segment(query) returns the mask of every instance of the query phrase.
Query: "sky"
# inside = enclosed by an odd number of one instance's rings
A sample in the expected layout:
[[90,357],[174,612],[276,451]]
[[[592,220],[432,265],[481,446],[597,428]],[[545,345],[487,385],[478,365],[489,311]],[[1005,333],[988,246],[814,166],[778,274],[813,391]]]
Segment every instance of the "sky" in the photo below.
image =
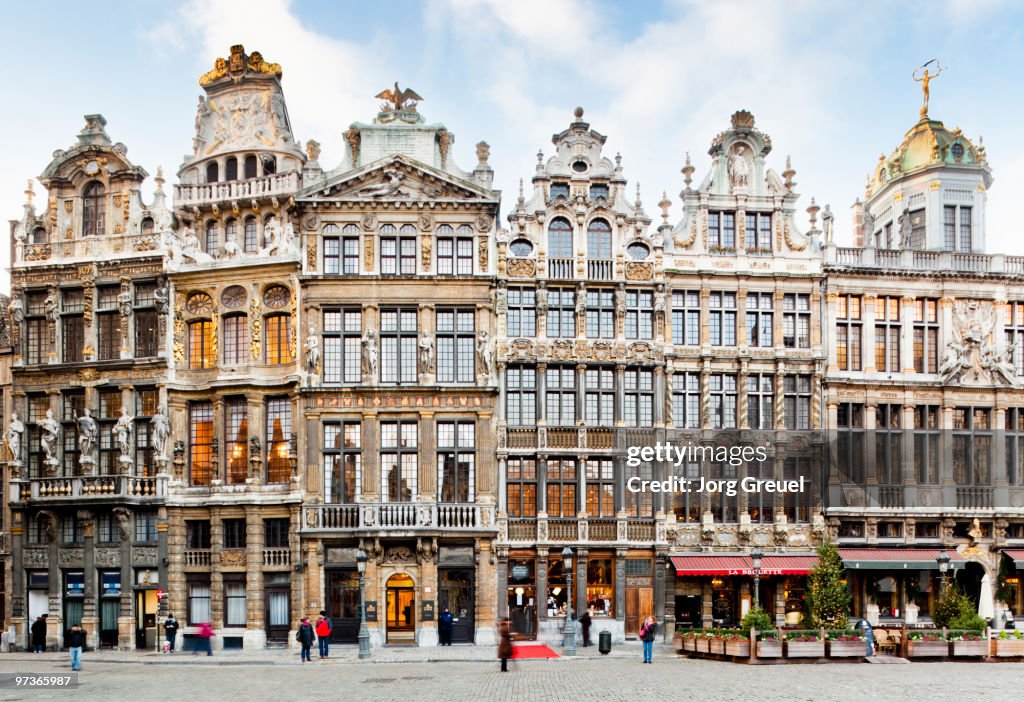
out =
[[[631,193],[638,182],[647,211],[654,216],[663,191],[672,199],[671,222],[680,217],[681,168],[689,151],[700,183],[710,166],[708,147],[736,109],[749,109],[775,145],[768,164],[780,173],[791,154],[801,206],[831,204],[839,244],[852,242],[851,204],[863,195],[866,176],[882,152],[890,153],[917,119],[922,96],[912,70],[934,57],[947,70],[931,84],[930,115],[976,140],[982,134],[995,179],[988,200],[988,251],[1024,254],[1013,192],[1024,183],[1024,141],[1016,124],[1024,102],[1024,3],[999,0],[939,0],[931,2],[740,1],[626,0],[391,0],[387,3],[297,0],[88,2],[41,0],[0,5],[0,58],[7,69],[4,109],[0,109],[3,167],[0,171],[0,206],[7,219],[21,219],[26,179],[40,175],[56,149],[72,145],[87,113],[103,113],[111,140],[128,145],[128,158],[154,176],[161,165],[170,184],[191,143],[199,76],[238,42],[283,66],[283,86],[295,136],[322,143],[321,164],[333,169],[343,157],[342,133],[352,121],[370,122],[378,109],[374,95],[396,81],[425,97],[419,109],[429,122],[443,122],[455,136],[454,160],[466,170],[475,165],[474,144],[488,141],[496,187],[504,192],[503,217],[514,205],[520,177],[530,181],[538,149],[552,155],[551,136],[567,127],[578,104],[595,130],[607,136],[606,155],[621,153]],[[143,188],[147,202],[154,188],[151,177]],[[43,189],[36,181],[37,205],[44,205]],[[0,265],[6,269],[8,246],[2,246]]]

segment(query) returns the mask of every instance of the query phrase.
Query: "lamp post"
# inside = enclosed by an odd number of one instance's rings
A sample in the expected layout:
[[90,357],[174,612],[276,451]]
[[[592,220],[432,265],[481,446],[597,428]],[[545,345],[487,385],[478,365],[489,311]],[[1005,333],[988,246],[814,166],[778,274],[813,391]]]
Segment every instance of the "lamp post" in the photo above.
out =
[[564,654],[567,656],[575,656],[576,651],[575,632],[575,623],[572,617],[572,602],[573,586],[572,582],[573,552],[571,548],[567,546],[562,550],[563,563],[567,579],[567,611],[564,629],[563,631],[565,640],[564,647]]
[[754,587],[754,600],[755,608],[759,608],[759,583],[761,568],[763,554],[760,548],[755,546],[750,555],[753,567]]
[[365,597],[365,573],[368,555],[361,547],[357,552],[356,557],[359,578],[360,600],[360,625],[358,635],[359,652],[358,659],[369,659],[371,655],[368,630],[366,624]]
[[937,555],[936,559],[940,573],[941,583],[941,592],[944,594],[946,587],[946,578],[951,559],[947,551],[943,550]]

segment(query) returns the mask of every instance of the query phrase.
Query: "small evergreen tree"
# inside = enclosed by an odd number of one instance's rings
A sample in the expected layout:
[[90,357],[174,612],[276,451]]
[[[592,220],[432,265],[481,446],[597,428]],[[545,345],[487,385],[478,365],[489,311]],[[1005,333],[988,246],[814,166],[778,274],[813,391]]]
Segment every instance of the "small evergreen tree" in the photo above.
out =
[[817,552],[819,561],[808,577],[808,587],[806,596],[808,609],[812,626],[839,629],[847,628],[850,609],[850,599],[842,560],[835,545],[826,540],[818,547]]

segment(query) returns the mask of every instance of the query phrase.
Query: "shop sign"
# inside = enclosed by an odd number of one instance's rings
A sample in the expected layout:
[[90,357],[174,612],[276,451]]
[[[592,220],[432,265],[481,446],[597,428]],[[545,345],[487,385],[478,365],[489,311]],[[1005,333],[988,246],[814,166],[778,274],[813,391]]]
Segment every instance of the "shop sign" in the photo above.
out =
[[423,600],[421,607],[421,621],[433,621],[435,614],[434,600]]
[[511,571],[511,576],[514,581],[518,581],[526,579],[529,575],[530,570],[528,566],[520,564],[512,566]]
[[378,606],[377,601],[367,601],[365,604],[365,609],[366,621],[369,623],[373,623],[377,622],[378,610]]

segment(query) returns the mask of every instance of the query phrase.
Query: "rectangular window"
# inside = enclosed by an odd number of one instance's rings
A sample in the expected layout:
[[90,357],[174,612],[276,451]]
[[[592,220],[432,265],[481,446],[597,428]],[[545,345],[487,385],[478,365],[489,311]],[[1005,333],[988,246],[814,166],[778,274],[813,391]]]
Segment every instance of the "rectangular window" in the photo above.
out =
[[943,221],[944,247],[947,251],[956,251],[956,206],[944,206],[943,211],[944,218]]
[[112,360],[120,358],[121,340],[121,320],[118,308],[118,297],[120,293],[120,286],[116,285],[97,286],[96,297],[96,317],[98,337],[98,360]]
[[806,294],[783,294],[783,327],[784,347],[789,348],[810,348],[810,328],[811,324],[810,305],[810,296]]
[[244,484],[248,474],[249,453],[248,402],[243,398],[232,398],[225,401],[226,463],[226,479],[228,484]]
[[[437,239],[437,273],[441,275],[471,275],[473,271],[473,236],[450,237],[440,236]],[[470,229],[464,225],[458,228],[461,234]],[[452,230],[448,226],[448,231]]]
[[625,374],[624,417],[624,426],[653,427],[654,381],[653,370],[645,369],[626,369]]
[[264,319],[265,333],[265,364],[284,365],[292,362],[291,339],[291,315],[287,314],[270,315]]
[[901,485],[903,481],[902,469],[903,463],[902,449],[903,445],[902,416],[902,406],[891,404],[879,404],[876,409],[875,452],[876,475],[880,485]]
[[847,403],[840,403],[837,410],[836,460],[840,477],[844,482],[863,483],[864,479],[864,437],[863,404]]
[[85,401],[84,391],[78,390],[64,390],[62,394],[61,421],[63,441],[62,457],[65,476],[71,476],[80,474],[82,468],[79,462],[80,454],[78,443],[79,435],[77,417],[84,415]]
[[[747,512],[752,523],[772,523],[774,516],[774,494],[760,491],[747,494]],[[755,460],[746,463],[746,476],[757,479],[773,479],[774,462],[770,460],[760,461]]]
[[1024,409],[1018,408],[1007,408],[1005,415],[1005,452],[1008,484],[1012,486],[1019,486],[1024,484]]
[[158,355],[159,338],[158,325],[158,315],[156,310],[152,308],[135,309],[134,317],[135,331],[135,358],[141,358],[154,357]]
[[787,430],[810,430],[811,380],[811,375],[787,375],[784,379],[784,399],[785,425]]
[[264,519],[264,546],[267,548],[290,548],[289,540],[290,524],[289,518],[276,518]]
[[417,383],[417,352],[418,348],[417,331],[417,310],[413,308],[381,310],[381,383]]
[[[800,524],[809,522],[811,510],[811,490],[801,492],[789,492],[784,495],[784,507],[788,523]],[[785,459],[783,466],[783,480],[791,481],[811,478],[810,458],[803,458],[790,457]]]
[[537,517],[537,483],[536,458],[509,457],[507,461],[506,471],[507,479],[506,508],[509,518]]
[[361,353],[362,331],[361,309],[326,309],[323,313],[323,381],[330,384],[349,383],[357,383],[361,381]]
[[736,294],[731,292],[712,292],[709,296],[709,323],[710,341],[713,346],[736,346]]
[[185,548],[192,550],[203,550],[211,548],[211,533],[210,522],[207,520],[185,520],[186,532],[186,541]]
[[62,359],[64,363],[75,363],[84,361],[84,295],[82,289],[63,290],[62,297],[61,330],[62,334]]
[[734,253],[736,247],[735,212],[708,212],[708,240],[709,250],[713,253]]
[[247,602],[245,574],[232,574],[224,576],[224,591],[225,627],[245,627],[247,622]]
[[700,408],[701,399],[700,386],[700,373],[674,373],[672,377],[673,407],[673,426],[678,429],[689,428],[699,428],[703,425]]
[[958,237],[958,250],[963,253],[970,253],[973,249],[973,240],[971,208],[962,206],[959,208]]
[[475,317],[473,309],[461,309],[457,310],[437,310],[436,317],[437,358],[437,382],[442,383],[473,383],[475,374]]
[[577,459],[548,459],[547,464],[547,510],[549,517],[575,518],[577,514],[576,490],[577,486]]
[[223,348],[224,365],[233,365],[246,363],[249,355],[249,345],[247,317],[243,314],[224,317],[222,323]]
[[615,393],[614,372],[613,368],[587,367],[585,374],[585,410],[587,422],[595,426],[614,426],[614,403]]
[[246,520],[243,518],[236,518],[232,519],[224,519],[222,523],[223,533],[223,549],[242,549],[246,548]]
[[587,497],[586,513],[590,517],[615,517],[615,490],[614,461],[608,457],[600,459],[587,459],[585,473]]
[[672,342],[676,345],[687,345],[696,346],[700,344],[700,295],[698,291],[674,291],[672,295]]
[[323,241],[323,270],[326,275],[339,274],[341,271],[341,239],[336,236],[324,236]]
[[953,412],[953,470],[955,482],[961,486],[991,486],[991,468],[992,438],[991,408],[956,407]]
[[711,426],[716,429],[736,427],[736,407],[737,399],[736,376],[731,374],[713,374],[709,375],[710,389],[711,411]]
[[973,247],[972,212],[970,206],[945,205],[943,209],[943,236],[944,246],[946,250],[964,253],[972,253]]
[[774,429],[775,425],[774,406],[774,379],[772,375],[751,373],[747,378],[747,404],[748,424],[751,429]]
[[194,626],[204,622],[210,622],[212,618],[211,609],[211,591],[208,574],[190,574],[187,581],[188,597],[188,624]]
[[575,323],[575,312],[574,291],[570,288],[552,288],[547,291],[548,310],[547,315],[547,336],[551,338],[575,338],[576,334]]
[[507,301],[508,305],[507,318],[507,337],[536,337],[536,316],[535,301],[537,293],[533,288],[510,287],[507,291]]
[[476,458],[475,423],[471,421],[437,422],[437,476],[440,502],[455,503],[475,502],[475,472]]
[[208,369],[215,367],[213,327],[212,322],[208,320],[201,320],[188,323],[189,349],[189,369]]
[[[416,273],[416,236],[399,237],[389,236],[381,236],[380,241],[381,251],[380,255],[381,271],[382,275],[412,275]],[[391,225],[383,225],[380,230],[382,235],[396,232],[395,227]],[[408,229],[413,229],[408,225],[404,225],[403,233]]]
[[938,373],[939,337],[938,308],[939,303],[938,299],[918,299],[914,301],[915,317],[913,331],[913,359],[915,371],[921,373]]
[[112,513],[101,513],[96,515],[96,538],[97,542],[106,543],[112,543],[120,540],[120,531],[118,521]]
[[769,293],[748,293],[746,297],[746,317],[747,345],[753,347],[773,347],[773,295]]
[[900,353],[902,328],[900,310],[900,298],[896,297],[879,296],[875,301],[875,363],[877,371],[900,372]]
[[551,366],[546,371],[546,417],[548,426],[574,426],[576,419],[575,411],[576,395],[576,372],[574,367]]
[[189,452],[190,486],[209,486],[214,475],[213,452],[213,443],[214,435],[212,402],[196,402],[190,404],[189,410],[190,440]]
[[157,513],[154,511],[136,511],[134,514],[134,539],[138,542],[154,542],[158,540],[157,527]]
[[[698,523],[701,521],[701,494],[679,491],[674,493],[673,506],[676,522]],[[677,464],[671,463],[667,466],[669,474],[680,478],[681,485],[683,480],[693,481],[693,485],[699,483],[700,475],[700,462],[690,461]]]
[[941,459],[940,430],[940,406],[920,406],[914,407],[914,425],[913,429],[914,449],[914,465],[917,482],[926,485],[939,485],[939,467]]
[[840,370],[857,371],[862,370],[862,312],[861,297],[857,295],[839,295],[837,299],[836,346],[836,362]]
[[909,213],[911,225],[911,232],[910,249],[921,250],[926,249],[926,211],[922,208]]
[[653,308],[653,291],[626,290],[626,299],[625,335],[627,339],[652,339],[654,315]]
[[289,451],[292,433],[292,410],[290,398],[275,398],[267,401],[266,412],[265,442],[267,450],[267,482],[272,483],[285,483],[289,481],[292,472],[289,457]]
[[362,456],[361,433],[361,425],[359,421],[324,422],[323,465],[325,484],[325,494],[324,499],[326,503],[354,503],[361,492],[361,460]]
[[615,334],[614,315],[614,295],[612,290],[597,290],[591,289],[586,291],[586,337],[591,338],[613,338]]
[[1006,349],[1012,349],[1010,359],[1016,370],[1017,375],[1024,375],[1024,302],[1007,302],[1005,323]]
[[74,544],[81,543],[84,538],[84,526],[83,522],[73,515],[65,515],[61,520],[61,537],[62,543],[69,544]]
[[98,419],[99,439],[99,474],[104,475],[114,475],[120,472],[119,458],[120,454],[120,447],[114,429],[121,413],[122,395],[120,390],[102,390],[99,394],[99,415]]
[[746,213],[745,231],[746,247],[748,255],[770,255],[772,250],[772,217],[771,213],[762,212],[760,213]]
[[396,422],[381,422],[381,447],[380,456],[381,466],[382,494],[388,502],[410,502],[417,496],[418,452],[418,429],[416,421],[398,421]]
[[135,393],[135,463],[137,473],[142,476],[151,477],[156,475],[156,467],[154,459],[154,450],[151,439],[152,426],[151,421],[152,416],[156,414],[159,400],[159,391],[154,388],[138,388]]
[[536,372],[535,368],[509,367],[506,372],[506,419],[508,426],[535,426],[536,420]]

